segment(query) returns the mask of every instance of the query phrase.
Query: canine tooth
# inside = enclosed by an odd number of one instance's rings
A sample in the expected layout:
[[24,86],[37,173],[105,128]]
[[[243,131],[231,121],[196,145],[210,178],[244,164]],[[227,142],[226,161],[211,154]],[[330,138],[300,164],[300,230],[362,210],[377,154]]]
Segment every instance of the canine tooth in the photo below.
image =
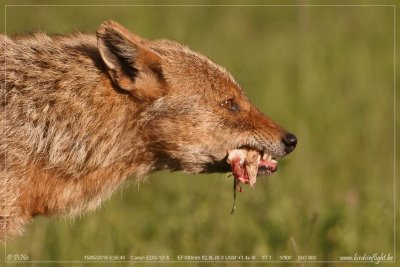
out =
[[265,152],[262,158],[264,160],[266,160],[269,155],[266,153]]

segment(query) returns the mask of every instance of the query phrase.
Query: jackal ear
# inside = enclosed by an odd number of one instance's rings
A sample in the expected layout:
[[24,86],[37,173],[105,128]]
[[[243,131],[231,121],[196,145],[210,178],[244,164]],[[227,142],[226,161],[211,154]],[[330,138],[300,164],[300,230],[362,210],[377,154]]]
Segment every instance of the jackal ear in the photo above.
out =
[[161,65],[161,58],[158,53],[146,46],[146,40],[130,32],[125,28],[119,24],[113,21],[108,21],[100,25],[97,31],[97,39],[98,47],[101,57],[105,64],[112,81],[116,85],[120,88],[128,91],[135,97],[140,100],[153,99],[161,96],[165,94],[165,85]]

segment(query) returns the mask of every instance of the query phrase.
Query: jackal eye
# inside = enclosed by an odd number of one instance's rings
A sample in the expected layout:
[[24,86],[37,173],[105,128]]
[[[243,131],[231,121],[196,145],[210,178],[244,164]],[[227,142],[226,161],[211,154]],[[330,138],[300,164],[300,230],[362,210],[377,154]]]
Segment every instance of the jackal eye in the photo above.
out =
[[241,109],[239,109],[239,105],[236,102],[235,103],[233,99],[230,99],[223,101],[220,105],[225,108],[233,112],[237,112]]

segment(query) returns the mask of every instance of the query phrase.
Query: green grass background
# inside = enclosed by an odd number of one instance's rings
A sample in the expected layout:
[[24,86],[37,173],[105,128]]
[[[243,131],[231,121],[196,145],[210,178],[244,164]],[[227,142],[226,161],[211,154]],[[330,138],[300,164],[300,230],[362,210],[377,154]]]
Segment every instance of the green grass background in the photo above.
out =
[[[229,214],[232,204],[232,180],[223,175],[192,175],[164,172],[156,173],[138,187],[132,185],[118,192],[98,210],[75,220],[39,217],[27,227],[25,235],[0,245],[7,254],[24,253],[32,260],[60,261],[83,260],[86,255],[166,255],[175,260],[177,255],[245,255],[252,256],[271,255],[275,261],[284,255],[316,255],[318,260],[336,260],[345,255],[382,253],[394,255],[394,216],[399,215],[399,209],[394,210],[394,164],[399,162],[394,157],[394,130],[394,105],[399,97],[394,95],[394,8],[386,6],[377,7],[277,6],[253,7],[200,6],[194,7],[20,7],[7,6],[6,34],[30,32],[39,30],[51,33],[67,33],[77,31],[94,32],[102,21],[110,19],[116,20],[138,34],[147,38],[169,38],[188,45],[231,71],[254,104],[285,128],[297,135],[299,142],[295,152],[280,162],[279,172],[265,179],[259,179],[254,190],[246,187],[244,193],[238,195],[236,215]],[[140,1],[120,2],[102,1],[109,4],[122,3],[235,4],[350,4],[342,1],[224,1]],[[6,1],[7,4],[100,4],[95,1]],[[357,1],[358,4],[393,4],[393,1]],[[54,262],[47,266],[57,266],[62,264]],[[88,266],[82,262],[73,266]],[[42,263],[29,263],[31,267]]]

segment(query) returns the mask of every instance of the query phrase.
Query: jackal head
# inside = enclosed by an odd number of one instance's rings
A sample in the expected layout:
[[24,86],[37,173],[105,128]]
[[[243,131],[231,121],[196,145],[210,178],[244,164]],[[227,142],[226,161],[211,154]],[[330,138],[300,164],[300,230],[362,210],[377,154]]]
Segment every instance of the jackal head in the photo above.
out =
[[226,161],[230,151],[239,148],[258,151],[261,158],[274,160],[282,157],[293,151],[296,146],[297,141],[294,135],[285,131],[277,124],[263,114],[249,102],[239,85],[227,71],[207,58],[178,43],[166,40],[146,40],[130,32],[116,22],[109,21],[101,25],[97,32],[98,48],[111,80],[118,88],[130,93],[137,103],[143,107],[139,115],[138,122],[142,136],[147,142],[148,148],[154,155],[154,163],[157,169],[167,168],[173,170],[182,170],[189,173],[216,172],[225,172],[231,170]]

